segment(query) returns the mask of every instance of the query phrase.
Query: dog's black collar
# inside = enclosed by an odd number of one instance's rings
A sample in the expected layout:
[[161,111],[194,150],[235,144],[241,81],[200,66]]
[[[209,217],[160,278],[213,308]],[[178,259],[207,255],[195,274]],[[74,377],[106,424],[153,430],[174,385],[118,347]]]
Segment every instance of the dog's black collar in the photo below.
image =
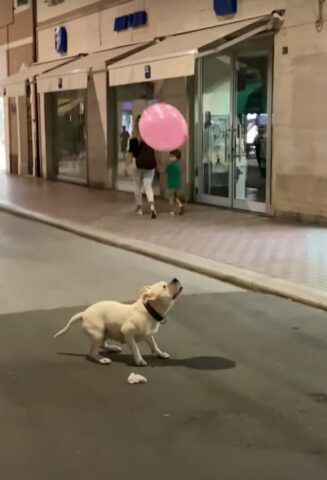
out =
[[144,306],[147,311],[156,321],[160,323],[164,323],[165,317],[164,317],[159,313],[147,302],[143,304],[145,305]]

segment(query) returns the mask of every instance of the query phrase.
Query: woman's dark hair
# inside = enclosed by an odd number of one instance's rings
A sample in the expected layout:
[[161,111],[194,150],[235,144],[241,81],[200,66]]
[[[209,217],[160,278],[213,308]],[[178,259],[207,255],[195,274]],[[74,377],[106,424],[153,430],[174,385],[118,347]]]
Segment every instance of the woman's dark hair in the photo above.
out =
[[141,116],[142,115],[138,115],[135,119],[132,133],[132,137],[138,137],[140,136],[139,127],[139,123]]
[[182,155],[180,150],[176,149],[172,151],[171,150],[170,155],[175,157],[179,160],[181,159]]

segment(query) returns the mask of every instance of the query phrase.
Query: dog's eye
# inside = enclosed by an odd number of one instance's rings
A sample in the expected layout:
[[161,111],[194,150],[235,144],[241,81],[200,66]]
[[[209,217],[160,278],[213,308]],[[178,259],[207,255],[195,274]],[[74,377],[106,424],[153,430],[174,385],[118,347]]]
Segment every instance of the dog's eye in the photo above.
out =
[[162,287],[165,289],[168,287],[165,285]]

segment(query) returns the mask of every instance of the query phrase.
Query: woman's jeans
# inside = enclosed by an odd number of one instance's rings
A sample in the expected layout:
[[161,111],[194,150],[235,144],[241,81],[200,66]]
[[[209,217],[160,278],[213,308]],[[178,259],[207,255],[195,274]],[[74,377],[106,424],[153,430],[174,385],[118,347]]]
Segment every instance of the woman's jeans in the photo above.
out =
[[155,169],[149,170],[141,169],[137,168],[134,163],[134,171],[135,193],[135,198],[137,207],[142,205],[142,190],[143,186],[144,188],[148,203],[153,205],[154,201],[154,195],[152,186],[155,174]]

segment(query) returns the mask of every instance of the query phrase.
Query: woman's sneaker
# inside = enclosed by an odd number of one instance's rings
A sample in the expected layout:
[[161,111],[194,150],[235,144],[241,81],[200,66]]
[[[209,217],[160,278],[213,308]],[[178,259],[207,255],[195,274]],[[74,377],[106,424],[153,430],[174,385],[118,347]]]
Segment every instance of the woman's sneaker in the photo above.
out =
[[143,211],[141,206],[138,206],[135,211],[135,214],[141,216],[143,215]]
[[157,218],[157,214],[155,209],[153,207],[151,210],[150,217],[151,215],[151,219],[155,219]]

